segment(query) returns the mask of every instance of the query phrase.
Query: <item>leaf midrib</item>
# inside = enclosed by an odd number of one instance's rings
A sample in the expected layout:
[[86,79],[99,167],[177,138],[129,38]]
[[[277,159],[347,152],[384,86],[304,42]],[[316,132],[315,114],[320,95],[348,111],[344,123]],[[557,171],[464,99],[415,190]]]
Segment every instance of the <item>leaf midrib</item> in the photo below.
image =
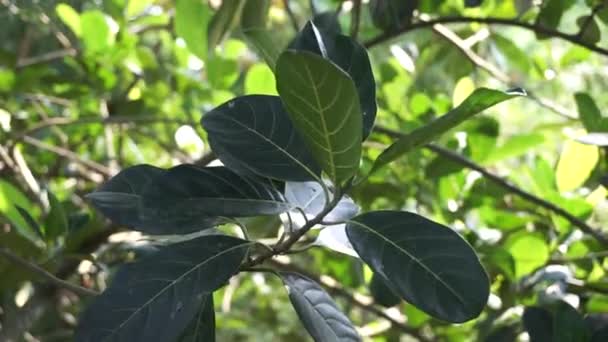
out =
[[448,284],[443,281],[443,279],[436,274],[422,262],[417,258],[413,255],[408,252],[408,251],[387,238],[383,235],[376,231],[372,228],[362,223],[357,221],[350,220],[346,223],[353,223],[360,226],[376,235],[389,244],[405,254],[421,267],[427,272],[432,275],[435,279],[449,290],[458,300],[462,305],[466,307],[467,305],[464,299]]
[[191,273],[198,269],[202,267],[209,262],[227,253],[237,249],[252,245],[254,243],[248,242],[231,247],[216,254],[205,260],[201,263],[197,264],[189,270],[174,280],[168,285],[163,288],[155,295],[143,304],[136,310],[108,336],[103,341],[107,341],[113,336],[121,329],[132,319],[144,308],[148,306],[154,301],[162,294],[170,288],[179,282]]

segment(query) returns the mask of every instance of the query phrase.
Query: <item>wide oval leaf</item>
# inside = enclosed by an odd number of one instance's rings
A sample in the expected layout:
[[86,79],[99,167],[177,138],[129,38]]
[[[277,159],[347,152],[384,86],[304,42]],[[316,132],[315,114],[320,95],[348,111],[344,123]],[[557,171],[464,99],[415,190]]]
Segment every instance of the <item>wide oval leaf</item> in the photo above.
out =
[[333,13],[327,14],[320,15],[309,21],[290,44],[289,48],[294,50],[307,51],[320,55],[328,59],[342,69],[351,77],[356,87],[362,112],[363,124],[362,139],[367,138],[372,131],[377,111],[375,81],[370,62],[366,49],[355,40],[340,33],[338,24]]
[[145,231],[150,229],[154,229],[155,223],[142,220],[141,195],[145,186],[149,181],[167,171],[150,165],[143,164],[127,168],[123,170],[113,177],[96,191],[86,196],[95,207],[114,223],[132,228],[136,227]]
[[208,134],[208,138],[212,149],[225,165],[240,173],[249,174],[256,174],[281,180],[303,181],[318,178],[321,169],[314,160],[304,141],[294,127],[278,96],[258,95],[250,95],[236,98],[225,103],[204,115],[201,122]]
[[215,314],[214,309],[213,294],[209,294],[204,296],[201,302],[198,312],[194,318],[186,328],[179,339],[179,342],[215,342]]
[[203,299],[221,286],[237,271],[247,252],[250,245],[248,241],[221,235],[210,235],[168,246],[159,251],[132,264],[128,264],[118,271],[110,287],[99,296],[85,311],[76,332],[76,341],[158,341],[175,341],[182,333],[199,310]]
[[382,276],[390,287],[402,298],[434,317],[450,322],[464,322],[478,316],[486,304],[489,294],[489,283],[487,275],[470,245],[451,229],[413,213],[396,211],[376,211],[360,215],[349,221],[346,228],[349,239],[362,260],[366,262],[376,274]]
[[285,51],[278,59],[276,68],[277,80],[277,89],[296,128],[304,138],[312,152],[313,156],[334,183],[340,183],[353,176],[358,169],[361,152],[362,128],[362,114],[355,86],[351,78],[342,70],[322,57],[308,52]]
[[290,300],[300,319],[306,329],[316,342],[325,342],[338,341],[342,342],[355,341],[361,341],[354,327],[348,318],[341,312],[328,294],[316,283],[310,279],[299,274],[291,272],[281,272],[280,275],[288,291]]

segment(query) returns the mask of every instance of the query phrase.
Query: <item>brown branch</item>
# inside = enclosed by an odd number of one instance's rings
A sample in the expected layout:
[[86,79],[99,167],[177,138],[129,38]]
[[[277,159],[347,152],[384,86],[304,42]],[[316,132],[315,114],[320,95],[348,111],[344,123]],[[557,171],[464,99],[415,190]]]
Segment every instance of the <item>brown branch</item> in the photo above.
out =
[[[562,217],[585,233],[591,236],[604,245],[608,247],[608,237],[599,232],[577,217],[560,207],[548,201],[534,195],[512,184],[508,181],[490,172],[474,162],[463,156],[450,150],[434,144],[428,144],[424,146],[434,152],[442,156],[479,173],[489,180],[523,199],[546,209]],[[374,129],[380,133],[396,138],[401,138],[406,134],[379,126]]]
[[493,17],[474,17],[460,16],[458,17],[442,17],[426,21],[419,21],[411,24],[394,32],[385,32],[366,42],[364,45],[369,48],[395,38],[400,35],[406,33],[419,29],[432,27],[437,24],[468,23],[475,23],[495,25],[519,27],[525,29],[538,33],[567,41],[608,57],[608,49],[603,48],[593,44],[581,40],[577,35],[569,34],[556,30],[533,24],[512,19]]
[[397,319],[379,307],[368,300],[361,300],[361,296],[353,295],[349,290],[342,287],[338,281],[326,276],[320,277],[310,272],[290,263],[276,259],[273,259],[268,262],[279,269],[293,271],[303,275],[320,284],[331,293],[337,296],[343,297],[355,306],[365,311],[369,312],[390,322],[392,326],[406,334],[413,336],[420,341],[429,342],[432,340],[424,336],[416,329],[406,325],[405,323]]
[[99,294],[99,292],[73,284],[59,278],[38,266],[22,258],[6,248],[0,248],[0,255],[24,268],[29,271],[43,278],[57,287],[68,289],[76,294],[83,296],[95,296]]
[[351,29],[350,34],[352,38],[356,40],[358,35],[360,23],[361,5],[361,0],[353,0],[352,16],[351,23]]
[[29,136],[24,136],[22,140],[26,143],[36,147],[56,154],[62,157],[85,166],[92,170],[109,177],[113,174],[110,169],[103,165],[83,158],[77,154],[67,149],[45,143],[39,140]]

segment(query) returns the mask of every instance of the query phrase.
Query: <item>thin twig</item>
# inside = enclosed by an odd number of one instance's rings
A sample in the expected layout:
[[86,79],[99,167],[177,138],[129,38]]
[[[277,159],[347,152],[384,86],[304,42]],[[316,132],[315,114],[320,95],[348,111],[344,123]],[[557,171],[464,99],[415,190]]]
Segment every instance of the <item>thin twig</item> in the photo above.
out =
[[47,151],[52,152],[62,157],[72,161],[83,165],[105,176],[112,176],[112,171],[105,166],[96,162],[85,159],[81,157],[77,154],[67,149],[45,143],[39,140],[29,136],[26,136],[22,138],[24,142],[31,145]]
[[59,278],[38,266],[26,260],[15,254],[7,248],[0,248],[0,255],[24,268],[33,273],[40,276],[56,286],[67,289],[79,295],[86,296],[95,296],[99,294],[99,292],[73,284]]
[[358,35],[360,24],[361,4],[361,0],[353,0],[352,16],[351,23],[351,30],[350,34],[352,38],[356,40]]
[[569,34],[556,30],[533,24],[512,19],[493,17],[474,17],[461,16],[457,17],[442,17],[426,21],[419,21],[393,32],[386,32],[381,34],[376,37],[369,40],[364,45],[369,48],[395,38],[400,35],[406,33],[419,29],[432,27],[437,24],[468,23],[475,23],[518,27],[530,30],[537,33],[561,39],[586,48],[605,56],[608,56],[608,49],[603,48],[580,39],[577,35]]
[[[434,144],[428,144],[424,146],[434,152],[442,156],[479,173],[489,180],[505,189],[529,202],[544,208],[562,217],[585,233],[590,235],[605,246],[608,246],[608,237],[599,232],[577,217],[560,207],[548,201],[534,195],[512,184],[508,181],[490,172],[481,166],[461,155],[450,150]],[[374,129],[380,133],[396,138],[401,138],[406,134],[379,126]]]
[[297,21],[297,19],[294,14],[290,7],[289,2],[289,0],[283,0],[284,7],[285,11],[286,12],[295,31],[298,32],[299,30],[299,25]]

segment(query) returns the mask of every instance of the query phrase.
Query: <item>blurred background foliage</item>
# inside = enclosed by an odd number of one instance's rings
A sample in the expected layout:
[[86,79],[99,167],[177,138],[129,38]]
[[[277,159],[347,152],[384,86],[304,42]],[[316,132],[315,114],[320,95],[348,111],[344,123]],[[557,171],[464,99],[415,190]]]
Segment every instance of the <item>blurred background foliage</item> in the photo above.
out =
[[[150,238],[129,232],[106,221],[88,205],[84,196],[124,167],[144,163],[166,168],[181,163],[216,164],[199,123],[202,114],[235,96],[246,94],[276,94],[274,76],[259,47],[282,49],[306,21],[317,13],[338,11],[343,30],[356,35],[368,47],[376,80],[379,111],[375,132],[364,145],[364,169],[396,137],[448,111],[478,87],[524,87],[530,96],[494,107],[442,137],[436,145],[410,153],[353,190],[353,196],[363,209],[408,209],[457,229],[476,248],[493,284],[489,306],[477,320],[454,326],[432,319],[405,302],[396,304],[388,290],[356,259],[319,247],[278,260],[285,268],[305,268],[330,291],[367,340],[508,341],[527,338],[521,321],[525,306],[543,306],[557,299],[564,300],[589,322],[608,318],[608,250],[600,236],[608,221],[606,141],[608,96],[608,4],[603,0],[485,1],[403,1],[404,9],[387,1],[293,1],[39,0],[0,0],[0,321],[0,338],[34,341],[69,341],[79,314],[87,300],[49,280],[49,275],[88,287],[102,289],[116,266],[154,248]],[[218,341],[307,341],[307,337],[278,279],[262,274],[240,274],[215,295]],[[249,221],[249,231],[257,238],[273,237],[280,222]],[[258,33],[244,29],[245,25],[265,28]],[[256,12],[269,14],[260,22]]]

